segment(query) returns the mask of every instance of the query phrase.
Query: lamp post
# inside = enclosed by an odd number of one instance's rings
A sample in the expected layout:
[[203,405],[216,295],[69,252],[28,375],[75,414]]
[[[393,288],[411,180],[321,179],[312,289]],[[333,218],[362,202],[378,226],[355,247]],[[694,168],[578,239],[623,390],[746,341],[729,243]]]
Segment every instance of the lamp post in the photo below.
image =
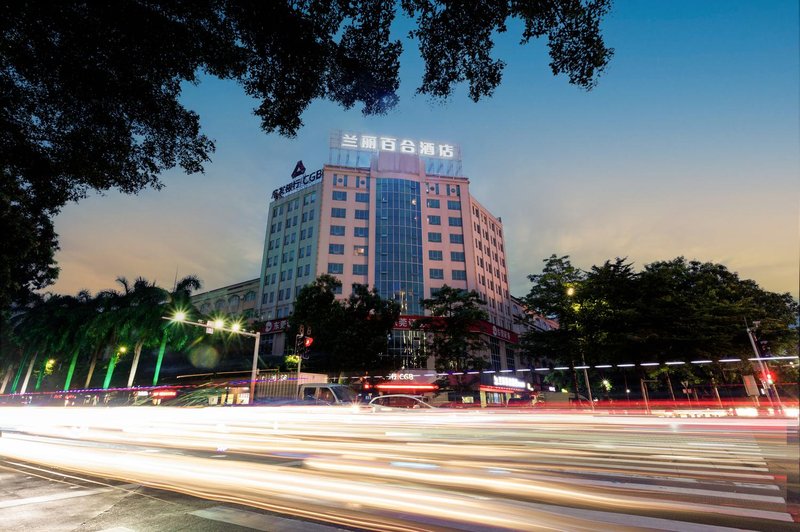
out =
[[190,321],[186,319],[186,314],[182,312],[178,312],[172,317],[162,317],[162,319],[194,326],[205,328],[207,333],[211,334],[216,331],[227,332],[255,338],[250,385],[250,402],[253,403],[255,398],[255,387],[257,376],[257,371],[258,355],[260,344],[260,332],[252,332],[241,330],[241,325],[237,323],[232,324],[231,327],[225,327],[224,321],[220,319],[203,323]]
[[[587,389],[587,393],[590,404],[592,411],[594,411],[595,407],[592,393],[588,376],[587,366],[585,361],[585,357],[582,349],[580,349],[581,353],[581,357],[582,367],[584,375],[585,385]],[[573,286],[569,286],[566,291],[566,295],[571,298],[575,295],[575,289]]]

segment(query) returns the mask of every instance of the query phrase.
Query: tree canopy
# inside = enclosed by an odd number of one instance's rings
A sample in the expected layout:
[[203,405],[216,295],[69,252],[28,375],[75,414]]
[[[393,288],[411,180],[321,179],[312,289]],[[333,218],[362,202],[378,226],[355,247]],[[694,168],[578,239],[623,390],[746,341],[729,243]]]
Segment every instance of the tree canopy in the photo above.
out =
[[236,82],[258,102],[254,110],[264,131],[293,136],[302,125],[302,113],[315,99],[326,99],[347,108],[360,105],[365,114],[383,114],[396,105],[402,42],[391,37],[390,29],[399,11],[412,20],[409,38],[418,40],[425,70],[418,92],[434,98],[447,98],[459,83],[466,82],[473,101],[490,95],[501,81],[504,62],[491,56],[494,37],[506,30],[507,21],[517,19],[523,23],[522,44],[541,37],[547,40],[553,73],[566,75],[570,83],[591,90],[613,53],[603,41],[599,25],[609,9],[610,0],[547,0],[528,2],[489,0],[453,3],[440,0],[323,0],[248,2],[240,0],[206,0],[162,3],[130,0],[109,3],[79,2],[6,2],[0,8],[0,232],[10,239],[0,252],[0,304],[4,307],[53,282],[58,273],[53,256],[58,244],[51,218],[68,202],[111,189],[134,194],[148,187],[161,188],[160,173],[177,165],[189,173],[201,172],[214,150],[214,142],[201,132],[200,117],[179,101],[183,83],[197,83],[200,72]]
[[[545,262],[542,273],[529,276],[533,284],[525,301],[528,311],[559,319],[559,328],[551,331],[531,331],[522,337],[527,354],[534,359],[547,358],[558,364],[575,364],[583,354],[588,365],[607,364],[704,360],[717,361],[724,358],[748,358],[754,356],[745,325],[759,322],[760,352],[778,355],[796,354],[798,342],[797,318],[799,305],[789,293],[780,294],[762,290],[755,281],[743,279],[720,264],[678,258],[646,264],[638,273],[626,259],[618,258],[584,272],[572,266],[568,257],[552,255]],[[688,365],[675,371],[702,373],[706,366]]]
[[343,301],[336,300],[335,295],[342,283],[333,276],[325,274],[320,276],[312,283],[303,287],[298,295],[293,312],[289,319],[290,326],[287,337],[289,342],[293,340],[301,325],[310,329],[314,342],[311,347],[311,355],[306,367],[318,371],[335,374],[350,372],[362,373],[384,369],[390,365],[388,358],[378,356],[386,352],[387,338],[400,314],[400,307],[396,302],[381,298],[375,288],[369,289],[366,285],[354,284],[352,294]]
[[415,327],[429,333],[428,353],[435,357],[437,371],[460,371],[481,369],[486,362],[479,352],[487,347],[485,342],[475,327],[478,322],[488,320],[489,316],[482,306],[486,304],[478,292],[465,290],[444,285],[432,298],[422,300],[422,305],[431,315],[417,319]]

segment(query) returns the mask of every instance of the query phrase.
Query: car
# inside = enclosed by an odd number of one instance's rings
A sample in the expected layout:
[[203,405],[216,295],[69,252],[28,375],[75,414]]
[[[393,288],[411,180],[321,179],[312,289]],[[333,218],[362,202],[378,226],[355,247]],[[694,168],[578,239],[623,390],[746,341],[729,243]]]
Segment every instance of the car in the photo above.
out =
[[435,407],[424,401],[422,397],[402,394],[392,394],[375,397],[371,400],[368,405],[374,412],[379,411],[405,410],[412,409],[434,409]]

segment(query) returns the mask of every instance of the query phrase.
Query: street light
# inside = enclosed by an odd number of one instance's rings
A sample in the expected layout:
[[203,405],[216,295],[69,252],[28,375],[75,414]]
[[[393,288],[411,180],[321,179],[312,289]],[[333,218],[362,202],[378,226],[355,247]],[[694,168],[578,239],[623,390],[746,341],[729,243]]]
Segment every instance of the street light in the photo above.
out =
[[258,354],[260,345],[260,332],[250,332],[241,330],[241,324],[237,322],[232,324],[231,328],[225,328],[225,322],[221,319],[216,319],[212,322],[202,323],[186,320],[184,312],[178,312],[172,317],[161,317],[166,320],[204,328],[210,333],[215,330],[237,334],[255,338],[251,376],[250,383],[250,403],[254,402],[255,396],[255,386],[257,375]]
[[[585,361],[585,357],[582,348],[581,351],[581,358],[583,369],[585,384],[587,391],[588,397],[592,411],[595,409],[593,397],[588,376],[587,367]],[[571,297],[575,295],[575,289],[572,285],[566,288],[566,296]],[[577,387],[577,383],[576,381],[576,389]]]

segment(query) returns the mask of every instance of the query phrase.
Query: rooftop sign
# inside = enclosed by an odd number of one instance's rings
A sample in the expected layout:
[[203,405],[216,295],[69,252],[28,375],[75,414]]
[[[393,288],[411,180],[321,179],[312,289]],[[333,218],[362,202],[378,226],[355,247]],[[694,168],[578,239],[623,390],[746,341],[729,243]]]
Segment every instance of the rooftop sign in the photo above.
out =
[[[275,200],[279,199],[286,194],[299,190],[316,182],[322,180],[323,176],[323,170],[321,169],[314,172],[299,177],[288,184],[272,191],[272,198]],[[303,164],[299,161],[296,170]]]
[[418,141],[390,136],[378,136],[354,133],[346,133],[342,132],[339,139],[339,148],[373,151],[382,151],[397,152],[432,157],[451,159],[455,157],[456,146],[449,144],[444,144],[427,141]]
[[370,156],[380,152],[392,152],[419,156],[425,162],[426,170],[430,173],[446,175],[460,175],[461,169],[461,154],[460,147],[454,144],[407,138],[390,135],[377,135],[346,131],[336,130],[331,133],[329,147],[331,152],[330,159],[331,164],[338,164],[346,166],[369,167]]

